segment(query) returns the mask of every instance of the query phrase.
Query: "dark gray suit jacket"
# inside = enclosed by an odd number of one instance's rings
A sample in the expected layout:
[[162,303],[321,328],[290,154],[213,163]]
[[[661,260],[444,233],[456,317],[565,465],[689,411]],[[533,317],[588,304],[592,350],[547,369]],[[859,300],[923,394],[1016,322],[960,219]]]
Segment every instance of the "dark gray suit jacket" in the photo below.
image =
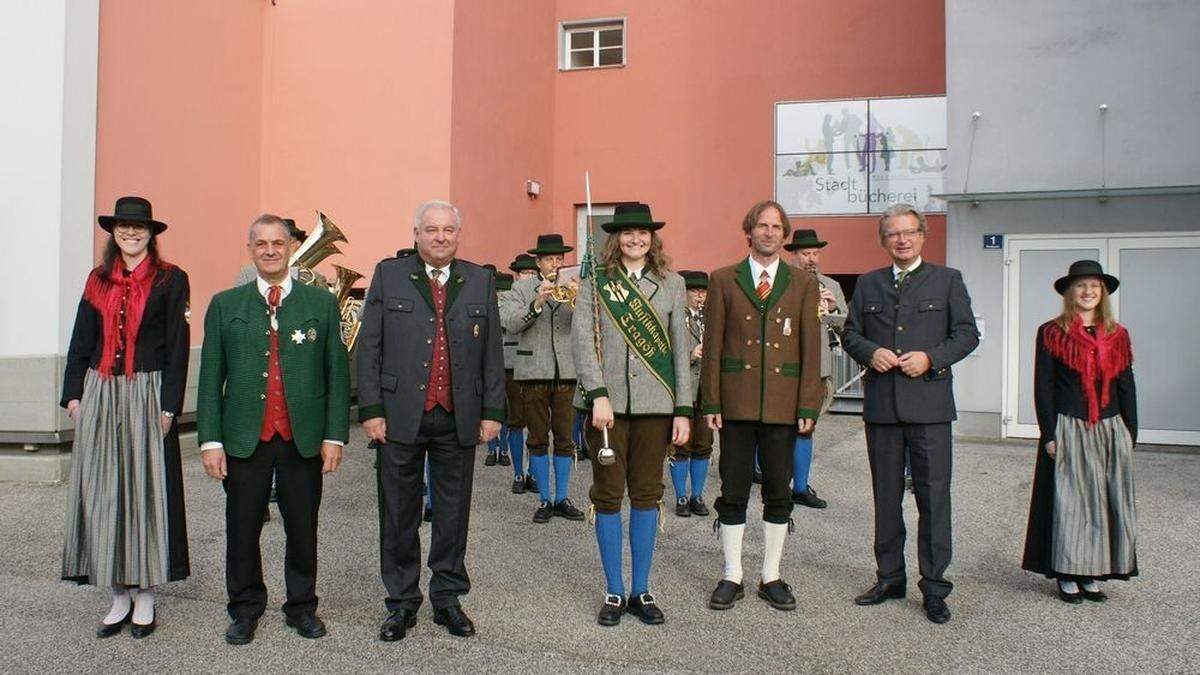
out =
[[[377,265],[365,300],[357,349],[359,420],[385,416],[388,439],[401,443],[415,443],[423,413],[430,375],[436,314],[424,261],[417,254],[401,258],[388,258]],[[505,383],[501,331],[494,280],[491,271],[469,262],[458,260],[451,262],[445,323],[449,343],[452,400],[460,445],[476,446],[480,419],[503,421],[505,405]]]
[[[863,378],[865,392],[863,418],[867,423],[941,423],[956,420],[951,366],[969,354],[978,345],[978,333],[968,294],[960,272],[954,269],[923,262],[897,291],[891,266],[870,272],[859,278],[842,333],[843,347],[850,356],[867,368]],[[924,351],[930,357],[931,367],[922,377],[910,378],[897,368],[879,374],[870,365],[875,349],[888,348],[898,354],[913,351]]]

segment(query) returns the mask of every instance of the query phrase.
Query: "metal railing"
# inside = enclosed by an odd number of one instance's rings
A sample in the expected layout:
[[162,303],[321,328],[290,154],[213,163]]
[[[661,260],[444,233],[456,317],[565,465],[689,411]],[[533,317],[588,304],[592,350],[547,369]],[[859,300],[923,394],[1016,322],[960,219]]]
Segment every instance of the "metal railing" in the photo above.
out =
[[834,401],[830,408],[832,412],[861,413],[863,396],[862,377],[865,370],[856,362],[838,345],[832,349],[833,360],[832,375],[834,382]]

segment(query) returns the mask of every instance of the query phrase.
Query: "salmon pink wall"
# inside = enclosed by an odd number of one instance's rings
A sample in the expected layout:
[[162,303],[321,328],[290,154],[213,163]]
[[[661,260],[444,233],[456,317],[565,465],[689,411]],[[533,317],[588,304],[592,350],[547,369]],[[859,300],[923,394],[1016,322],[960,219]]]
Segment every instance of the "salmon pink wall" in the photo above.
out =
[[[752,203],[773,196],[773,106],[776,101],[945,93],[943,0],[901,0],[889,3],[855,0],[822,3],[787,0],[750,0],[736,3],[717,0],[659,0],[651,3],[622,0],[558,0],[558,21],[623,16],[627,18],[626,67],[559,73],[555,94],[555,140],[554,222],[557,230],[574,238],[574,205],[583,201],[582,175],[585,168],[592,171],[593,197],[598,201],[637,199],[651,203],[656,217],[669,222],[662,234],[678,267],[713,269],[746,254],[739,221]],[[859,272],[881,264],[874,218],[822,218],[819,232],[832,243],[823,261],[827,273]],[[944,260],[944,218],[933,219],[927,258]]]
[[[170,225],[161,240],[163,255],[189,272],[192,286],[193,344],[202,340],[201,321],[211,295],[231,284],[236,266],[245,261],[245,231],[259,206],[262,33],[267,2],[123,0],[100,2],[100,19],[95,206],[97,214],[111,213],[116,197],[134,193],[151,198],[156,216]],[[96,228],[97,261],[107,235]]]

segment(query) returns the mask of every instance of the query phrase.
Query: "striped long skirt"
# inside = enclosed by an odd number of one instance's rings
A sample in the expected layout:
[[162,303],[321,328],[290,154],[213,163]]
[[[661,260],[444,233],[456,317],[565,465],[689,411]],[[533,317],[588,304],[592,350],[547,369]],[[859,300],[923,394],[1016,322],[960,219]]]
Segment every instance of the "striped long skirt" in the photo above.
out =
[[118,376],[103,378],[94,370],[87,371],[74,441],[62,571],[62,578],[103,587],[126,586],[146,588],[186,577],[189,573],[178,435],[174,428],[165,437],[160,429],[160,372],[136,372],[132,377]]
[[1091,425],[1085,420],[1059,414],[1056,431],[1056,457],[1050,458],[1040,448],[1027,536],[1024,568],[1055,578],[1127,579],[1137,575],[1135,500],[1132,439],[1120,416],[1111,416]]

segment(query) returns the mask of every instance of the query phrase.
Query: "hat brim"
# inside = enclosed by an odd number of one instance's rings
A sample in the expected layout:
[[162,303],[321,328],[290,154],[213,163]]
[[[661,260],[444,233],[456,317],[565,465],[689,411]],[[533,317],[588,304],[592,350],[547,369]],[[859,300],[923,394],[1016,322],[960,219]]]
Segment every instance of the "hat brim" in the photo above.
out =
[[1105,285],[1107,291],[1110,295],[1116,291],[1119,286],[1119,280],[1114,276],[1107,274],[1084,273],[1084,274],[1067,275],[1059,278],[1054,283],[1055,290],[1062,296],[1075,279],[1087,277],[1094,277],[1102,279]]
[[600,226],[607,233],[613,234],[623,230],[632,229],[643,229],[651,231],[655,231],[660,229],[665,225],[665,221],[655,221],[647,223],[623,223],[619,224],[613,223],[605,223]]
[[99,216],[97,220],[100,228],[107,232],[112,233],[117,224],[124,222],[133,222],[146,224],[152,230],[155,235],[160,234],[169,227],[163,222],[151,219],[129,217]]
[[824,248],[829,242],[819,240],[814,242],[788,243],[784,245],[784,249],[790,252],[802,249],[814,248],[817,249]]
[[709,286],[708,282],[706,280],[694,282],[685,281],[686,290],[707,290]]
[[574,248],[569,246],[564,246],[560,247],[553,247],[535,248],[527,250],[527,253],[533,255],[547,255],[562,254],[570,252],[574,250]]

